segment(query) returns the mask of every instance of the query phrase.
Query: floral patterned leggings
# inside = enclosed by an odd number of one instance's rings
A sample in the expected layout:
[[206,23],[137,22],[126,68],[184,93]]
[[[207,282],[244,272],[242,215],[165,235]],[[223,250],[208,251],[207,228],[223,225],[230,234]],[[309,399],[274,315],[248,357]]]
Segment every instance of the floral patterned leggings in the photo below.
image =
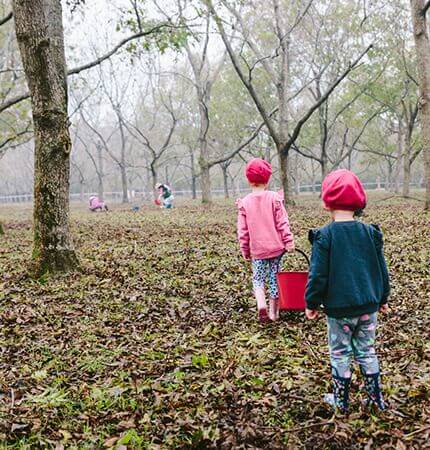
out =
[[332,373],[334,377],[351,378],[350,366],[353,358],[358,362],[363,375],[371,375],[379,373],[379,365],[374,346],[377,321],[377,313],[371,313],[352,318],[343,318],[339,319],[327,317],[328,327],[328,338]]
[[254,290],[258,288],[265,289],[266,280],[268,279],[269,288],[268,290],[270,298],[277,299],[279,295],[278,290],[277,279],[276,275],[280,270],[280,266],[282,255],[277,257],[269,259],[256,259],[252,260],[253,276],[253,286]]

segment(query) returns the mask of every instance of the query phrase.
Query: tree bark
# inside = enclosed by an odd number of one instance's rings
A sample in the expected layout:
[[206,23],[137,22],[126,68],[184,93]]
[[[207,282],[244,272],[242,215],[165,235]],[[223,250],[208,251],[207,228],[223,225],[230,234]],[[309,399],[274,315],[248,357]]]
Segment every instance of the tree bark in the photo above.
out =
[[119,166],[120,166],[121,177],[122,191],[122,203],[125,204],[129,202],[128,193],[127,165],[126,160],[126,139],[121,114],[119,110],[120,109],[116,109],[116,113],[118,118],[119,126],[121,141],[121,151],[120,162]]
[[84,203],[84,193],[85,183],[81,178],[80,183],[80,202],[83,203]]
[[284,194],[284,200],[286,204],[293,203],[289,178],[289,152],[286,148],[286,144],[289,136],[289,121],[288,98],[288,94],[290,78],[290,61],[289,54],[290,46],[289,35],[287,37],[285,20],[280,10],[280,5],[278,0],[273,1],[276,26],[276,33],[279,40],[281,59],[279,77],[276,84],[277,89],[279,109],[279,124],[278,133],[279,145],[277,145],[279,160],[280,177]]
[[223,177],[224,196],[226,200],[227,199],[231,196],[229,195],[228,178],[228,165],[223,165],[225,164],[221,165]]
[[403,159],[403,178],[402,193],[403,197],[408,197],[410,193],[411,164],[411,144],[412,140],[411,131],[409,127],[407,128],[405,135]]
[[[199,163],[201,174],[202,204],[208,204],[212,203],[211,183],[210,176],[209,155],[209,151],[207,139],[207,135],[209,130],[209,116],[208,107],[210,96],[209,92],[204,93],[200,87],[197,91],[199,105],[200,117],[199,138],[198,136],[199,148]],[[208,85],[205,89],[209,89]]]
[[96,146],[97,150],[97,156],[98,168],[97,172],[98,180],[98,196],[101,201],[105,200],[104,199],[104,170],[102,154],[102,148],[101,144],[97,144]]
[[393,179],[393,165],[389,158],[386,158],[387,166],[387,176],[385,186],[385,190],[388,192],[392,191],[392,186],[393,182],[392,177]]
[[291,197],[289,178],[288,176],[289,172],[289,162],[288,153],[285,152],[283,146],[279,145],[277,148],[279,165],[280,177],[281,184],[284,194],[284,200],[286,204],[292,204],[293,200]]
[[156,168],[154,164],[151,164],[150,166],[151,180],[153,196],[153,197],[155,201],[158,197],[158,191],[156,188],[156,187],[158,180],[158,176]]
[[210,168],[206,165],[204,165],[200,164],[201,170],[201,178],[200,176],[201,181],[202,201],[203,204],[211,204],[212,202],[211,186],[210,175]]
[[400,178],[402,170],[401,171],[402,165],[402,160],[404,153],[404,141],[405,143],[404,137],[405,131],[403,122],[402,118],[399,118],[398,125],[397,148],[396,160],[392,182],[393,184],[392,188],[395,193],[398,194],[400,190]]
[[190,150],[190,158],[191,178],[192,199],[197,199],[197,188],[196,186],[197,182],[197,178],[196,174],[195,165],[194,153]]
[[16,33],[24,69],[31,96],[35,144],[34,221],[34,232],[32,273],[37,277],[49,272],[62,272],[77,268],[78,264],[70,233],[69,222],[69,182],[71,141],[68,126],[67,97],[67,84],[61,4],[60,0],[13,0],[13,7]]
[[424,0],[410,0],[411,6],[412,20],[415,44],[417,56],[417,67],[419,76],[420,94],[419,105],[421,116],[421,127],[423,148],[424,160],[424,169],[426,185],[425,202],[425,209],[430,211],[430,46],[427,28],[426,17],[425,4]]
[[126,169],[125,164],[121,164],[120,169],[121,175],[122,195],[122,203],[125,204],[129,203],[128,192],[128,186],[127,173]]

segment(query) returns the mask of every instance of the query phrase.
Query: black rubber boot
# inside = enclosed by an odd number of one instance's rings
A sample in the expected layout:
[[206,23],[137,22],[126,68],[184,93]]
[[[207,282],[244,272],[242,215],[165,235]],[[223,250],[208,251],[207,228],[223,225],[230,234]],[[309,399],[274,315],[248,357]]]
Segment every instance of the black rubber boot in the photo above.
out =
[[325,397],[325,401],[330,404],[336,409],[340,412],[344,414],[348,413],[349,407],[349,393],[351,378],[344,378],[333,375],[333,394],[327,394]]
[[375,374],[363,374],[365,382],[365,387],[368,397],[367,402],[367,406],[375,405],[381,410],[385,410],[386,408],[385,402],[383,400],[381,388],[380,377],[380,372]]

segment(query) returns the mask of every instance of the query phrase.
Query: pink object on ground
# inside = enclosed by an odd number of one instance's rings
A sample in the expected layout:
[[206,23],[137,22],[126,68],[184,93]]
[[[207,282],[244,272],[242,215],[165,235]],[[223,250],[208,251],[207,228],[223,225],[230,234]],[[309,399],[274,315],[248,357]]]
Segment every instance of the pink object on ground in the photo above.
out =
[[94,211],[98,209],[99,209],[103,210],[105,206],[105,203],[95,196],[91,196],[89,202],[89,206],[90,210]]
[[262,259],[267,259],[276,257],[284,253],[286,246],[293,242],[293,236],[290,229],[287,212],[285,208],[282,200],[277,193],[270,191],[261,191],[249,194],[244,198],[237,201],[239,210],[237,227],[238,237],[242,254],[245,258]]

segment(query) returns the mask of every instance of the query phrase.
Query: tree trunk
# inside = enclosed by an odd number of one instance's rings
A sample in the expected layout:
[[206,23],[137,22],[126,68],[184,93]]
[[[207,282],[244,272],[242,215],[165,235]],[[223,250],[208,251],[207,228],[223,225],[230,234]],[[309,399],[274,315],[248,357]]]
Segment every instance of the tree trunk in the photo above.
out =
[[402,193],[403,197],[408,197],[410,193],[410,183],[411,167],[409,159],[410,158],[406,155],[405,154],[403,165],[403,180]]
[[156,188],[158,180],[158,176],[156,168],[154,164],[151,164],[150,169],[151,176],[151,180],[153,196],[153,197],[155,201],[158,197],[158,191]]
[[79,265],[71,238],[69,224],[69,182],[71,141],[68,126],[66,65],[65,60],[61,0],[13,0],[13,7],[16,33],[24,69],[31,96],[35,146],[34,207],[34,234],[32,271],[36,277],[48,272],[62,272],[74,269]]
[[84,193],[85,181],[81,179],[80,182],[80,202],[83,203],[84,203],[85,199],[84,201]]
[[122,192],[122,203],[124,204],[129,203],[128,188],[127,170],[126,159],[126,140],[121,113],[117,105],[115,108],[116,115],[117,113],[120,134],[121,142],[120,167],[121,176]]
[[97,147],[97,154],[98,168],[97,172],[98,180],[98,196],[101,201],[105,200],[104,199],[104,170],[102,154],[102,148],[100,144],[97,144],[96,149]]
[[393,189],[396,194],[398,194],[400,190],[400,179],[402,164],[402,160],[404,152],[404,128],[403,123],[401,119],[399,119],[397,146],[396,162],[395,165],[393,177]]
[[393,172],[393,165],[389,159],[387,157],[387,177],[385,185],[385,190],[388,192],[392,190],[392,186],[393,180],[392,182]]
[[206,166],[201,167],[201,181],[202,199],[202,203],[205,204],[210,204],[212,201],[211,185],[210,178],[210,169],[209,167],[205,165]]
[[288,153],[285,152],[283,147],[277,147],[278,153],[279,163],[280,179],[282,188],[284,192],[284,200],[286,204],[294,204],[293,200],[291,197],[289,178],[288,176],[289,172],[289,164]]
[[129,202],[128,193],[128,185],[127,174],[125,166],[125,164],[121,164],[120,169],[121,174],[122,194],[122,203],[125,204]]
[[327,154],[323,154],[321,160],[320,159],[321,173],[321,182],[324,180],[328,173],[328,161]]
[[403,197],[408,197],[410,193],[410,189],[411,167],[411,139],[412,137],[408,129],[405,135],[404,151],[403,158],[403,180],[402,193]]
[[209,155],[207,138],[207,134],[209,127],[209,120],[208,111],[206,105],[207,103],[204,97],[200,97],[199,100],[200,119],[199,140],[199,146],[200,150],[199,161],[201,176],[202,204],[208,204],[212,203],[211,182],[210,178]]
[[227,199],[231,196],[229,194],[228,181],[228,166],[225,165],[221,165],[223,177],[224,195],[225,199]]
[[197,197],[196,181],[197,181],[195,166],[195,161],[193,152],[190,152],[191,179],[192,199],[196,199]]
[[426,183],[425,206],[425,210],[430,210],[430,46],[424,9],[425,0],[411,0],[411,5],[412,19],[417,59],[417,65],[419,78],[420,92],[420,97],[419,104],[421,116],[421,122],[422,138],[424,158],[424,170]]

